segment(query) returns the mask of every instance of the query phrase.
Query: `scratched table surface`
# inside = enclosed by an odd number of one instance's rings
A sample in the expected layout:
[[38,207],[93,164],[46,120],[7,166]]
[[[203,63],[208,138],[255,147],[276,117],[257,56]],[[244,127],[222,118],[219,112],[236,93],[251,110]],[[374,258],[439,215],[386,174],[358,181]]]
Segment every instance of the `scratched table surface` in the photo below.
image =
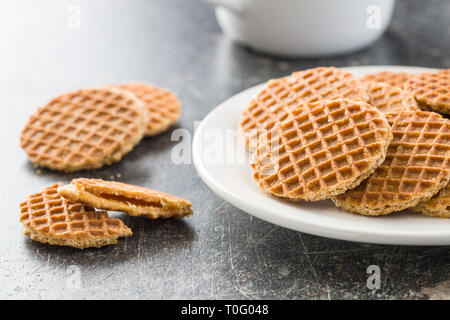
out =
[[[171,140],[171,130],[184,127],[192,136],[195,121],[200,120],[222,101],[246,88],[293,71],[321,65],[347,66],[352,65],[391,64],[450,68],[450,1],[435,0],[431,6],[425,1],[398,1],[393,22],[384,37],[370,48],[346,56],[318,59],[286,59],[264,56],[234,45],[221,33],[214,16],[214,9],[200,0],[166,0],[19,1],[0,2],[0,136],[1,140],[0,193],[0,298],[15,299],[386,299],[450,298],[450,248],[373,245],[333,240],[288,230],[257,219],[235,208],[211,192],[198,176],[192,164],[177,165],[171,161],[172,148],[179,142]],[[19,146],[19,135],[28,118],[36,108],[58,94],[81,87],[97,86],[127,80],[147,81],[169,88],[178,94],[183,104],[183,113],[177,126],[157,137],[145,139],[119,163],[94,171],[67,174],[35,169]],[[121,181],[162,190],[192,200],[195,216],[182,220],[153,221],[112,213],[123,220],[134,232],[133,236],[109,247],[81,250],[51,246],[33,242],[22,234],[23,228],[18,219],[18,205],[28,195],[58,181],[66,182],[80,176],[109,179],[113,177]],[[381,276],[380,290],[367,289],[367,268],[371,265],[379,265]]]

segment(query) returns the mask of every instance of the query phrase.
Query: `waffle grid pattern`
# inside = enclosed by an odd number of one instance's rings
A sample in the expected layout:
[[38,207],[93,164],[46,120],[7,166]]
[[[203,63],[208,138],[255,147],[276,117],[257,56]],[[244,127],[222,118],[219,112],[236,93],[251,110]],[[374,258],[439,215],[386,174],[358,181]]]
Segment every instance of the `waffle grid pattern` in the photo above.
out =
[[27,200],[20,204],[20,221],[26,226],[27,230],[45,237],[49,239],[68,239],[72,238],[80,241],[87,240],[96,241],[104,239],[116,238],[122,236],[130,235],[131,231],[118,219],[110,218],[107,212],[103,211],[96,211],[91,208],[78,203],[68,203],[57,191],[61,184],[59,183],[46,188],[41,192],[36,194],[30,195]]
[[147,124],[146,135],[155,135],[164,131],[171,125],[177,122],[179,118],[181,110],[181,104],[177,97],[169,91],[152,85],[136,83],[131,83],[129,84],[117,85],[118,88],[132,92],[137,98],[143,102],[147,110],[148,120]]
[[406,90],[413,94],[420,104],[439,112],[447,114],[450,114],[450,72],[443,70],[436,73],[425,73],[412,77],[405,86]]
[[384,116],[376,109],[364,103],[343,99],[301,106],[291,111],[286,112],[286,120],[278,126],[260,137],[258,147],[255,154],[254,177],[259,183],[261,188],[277,196],[290,198],[292,200],[316,200],[328,198],[332,195],[339,194],[356,184],[369,175],[373,169],[374,165],[382,161],[390,138],[390,132],[388,124]]
[[[142,115],[136,101],[120,92],[106,89],[87,89],[62,95],[54,99],[35,113],[30,119],[22,133],[21,140],[22,147],[26,150],[32,162],[53,169],[67,171],[96,168],[120,160],[121,156],[134,146],[142,137],[140,125]],[[132,146],[128,147],[131,142]]]
[[389,146],[385,160],[371,176],[357,187],[333,199],[338,206],[361,213],[370,215],[385,214],[414,206],[420,201],[428,199],[448,182],[449,178],[450,132],[450,122],[436,113],[430,112],[416,111],[418,112],[401,112],[397,114],[388,114],[388,119],[392,129],[393,139]]
[[450,184],[447,184],[447,186],[441,190],[429,200],[421,203],[412,209],[415,211],[421,212],[425,214],[430,216],[434,216],[450,218]]
[[369,97],[368,103],[378,109],[384,113],[404,111],[415,111],[419,110],[418,105],[414,97],[410,94],[400,88],[389,85],[385,83],[368,81],[363,83],[363,87],[365,91]]
[[311,69],[294,73],[289,77],[270,80],[266,86],[258,95],[256,99],[253,99],[243,112],[241,116],[240,126],[247,144],[250,149],[254,149],[257,141],[258,131],[272,129],[277,121],[277,117],[281,114],[304,103],[312,103],[321,100],[330,100],[340,98],[346,98],[356,100],[368,100],[360,85],[359,81],[350,74],[333,67],[318,67],[320,68]]
[[376,73],[366,75],[361,79],[364,81],[368,81],[385,83],[389,85],[402,88],[411,77],[411,74],[402,72],[397,72],[384,71]]

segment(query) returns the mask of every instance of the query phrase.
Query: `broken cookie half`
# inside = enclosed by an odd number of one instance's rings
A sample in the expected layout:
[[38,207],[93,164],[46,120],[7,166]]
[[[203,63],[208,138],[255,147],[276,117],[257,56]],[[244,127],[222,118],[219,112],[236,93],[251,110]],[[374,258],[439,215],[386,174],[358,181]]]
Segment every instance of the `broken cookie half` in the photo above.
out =
[[68,185],[59,188],[58,191],[62,196],[73,202],[80,202],[98,209],[118,211],[122,211],[127,213],[132,216],[143,216],[154,219],[159,218],[164,218],[177,217],[181,218],[192,214],[191,203],[184,199],[158,191],[146,188],[113,181],[106,181],[99,179],[95,179],[79,178],[74,180]]
[[25,201],[20,204],[20,221],[25,227],[24,234],[31,237],[32,240],[53,245],[65,246],[69,246],[81,249],[93,247],[100,247],[112,244],[116,244],[119,237],[132,236],[132,231],[121,220],[109,217],[108,213],[104,211],[99,211],[79,203],[70,203],[57,192],[57,189],[62,186],[61,182],[44,188],[41,192],[29,196]]

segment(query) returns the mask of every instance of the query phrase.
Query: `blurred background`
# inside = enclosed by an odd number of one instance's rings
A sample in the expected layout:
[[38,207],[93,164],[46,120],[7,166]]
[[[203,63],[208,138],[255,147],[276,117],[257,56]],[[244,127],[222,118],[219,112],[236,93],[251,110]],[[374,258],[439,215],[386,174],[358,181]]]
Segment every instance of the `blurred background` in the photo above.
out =
[[[0,233],[10,238],[0,244],[1,296],[12,298],[273,298],[417,298],[448,293],[448,278],[442,270],[448,270],[450,251],[442,247],[407,247],[358,244],[307,235],[277,227],[243,213],[217,197],[204,185],[191,165],[176,166],[169,161],[171,149],[170,132],[145,140],[121,162],[86,175],[105,178],[120,172],[125,182],[155,187],[191,200],[196,214],[185,221],[165,221],[152,223],[142,220],[124,220],[135,232],[134,236],[108,248],[84,252],[32,243],[22,235],[22,227],[17,220],[17,205],[24,197],[57,180],[69,181],[73,176],[44,171],[38,176],[19,145],[19,135],[28,118],[36,108],[58,94],[75,89],[131,80],[144,81],[168,88],[177,93],[183,105],[183,112],[178,126],[193,132],[194,123],[231,95],[272,78],[286,75],[298,70],[318,66],[403,65],[450,68],[450,0],[399,0],[395,2],[391,23],[382,11],[380,29],[376,29],[378,21],[367,19],[378,12],[376,8],[364,12],[358,28],[349,23],[352,12],[347,1],[330,1],[344,5],[342,11],[333,7],[342,24],[335,22],[332,15],[315,20],[323,37],[314,52],[301,52],[302,57],[290,57],[261,53],[261,29],[268,27],[275,32],[273,23],[293,20],[271,7],[276,1],[261,0],[262,7],[277,16],[270,22],[265,15],[257,15],[248,25],[235,13],[225,19],[231,36],[239,35],[251,40],[252,47],[237,45],[220,29],[213,4],[198,0],[33,0],[0,1],[0,105],[1,177],[5,187],[0,193]],[[335,41],[333,45],[346,47],[367,30],[367,26],[374,27],[381,37],[369,46],[353,52],[327,56],[327,49],[320,46]],[[376,264],[383,266],[382,292],[373,293],[365,289],[366,266]],[[78,266],[82,272],[82,287],[74,290],[66,285],[70,265]],[[274,45],[289,50],[305,50],[314,46],[291,48],[282,41]],[[310,41],[307,37],[317,31],[288,33]],[[333,32],[344,31],[344,37],[336,43]],[[316,19],[301,11],[304,21],[311,23]],[[394,2],[373,0],[382,8]]]
[[[37,2],[20,0],[0,2],[0,45],[1,89],[3,93],[27,88],[27,97],[33,93],[29,90],[38,90],[41,103],[56,92],[66,89],[132,79],[150,81],[180,92],[184,101],[190,105],[193,100],[197,102],[194,107],[212,106],[236,92],[270,78],[280,76],[295,70],[321,65],[347,66],[352,65],[389,64],[441,67],[450,67],[450,33],[449,26],[450,2],[445,0],[419,1],[397,1],[391,23],[383,37],[368,48],[349,54],[331,58],[287,59],[266,56],[233,44],[222,32],[216,20],[213,6],[201,0],[136,0],[54,1],[44,0]],[[327,21],[317,21],[330,30],[337,27]]]

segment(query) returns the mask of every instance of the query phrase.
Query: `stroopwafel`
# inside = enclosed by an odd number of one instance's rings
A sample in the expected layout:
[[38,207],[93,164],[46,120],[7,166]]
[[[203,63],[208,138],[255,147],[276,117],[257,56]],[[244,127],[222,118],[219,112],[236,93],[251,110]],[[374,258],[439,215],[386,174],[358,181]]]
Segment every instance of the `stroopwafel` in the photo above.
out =
[[54,245],[75,247],[81,249],[91,247],[100,247],[106,245],[117,243],[117,238],[132,235],[131,231],[121,220],[109,217],[107,212],[103,211],[98,211],[79,203],[70,203],[59,194],[57,190],[62,184],[58,183],[47,187],[41,192],[36,194],[30,195],[27,200],[20,204],[20,220],[26,227],[24,233],[30,236],[33,240]]
[[377,73],[369,74],[365,75],[361,80],[364,82],[365,81],[379,82],[388,84],[389,85],[402,88],[405,84],[410,78],[413,74],[412,74],[401,72],[382,71]]
[[391,133],[389,125],[385,117],[380,111],[364,102],[345,99],[339,99],[331,101],[322,101],[311,104],[303,104],[294,109],[285,112],[284,121],[265,134],[260,135],[252,166],[255,179],[263,190],[275,196],[287,198],[294,201],[305,200],[314,201],[328,198],[343,193],[348,189],[356,186],[375,170],[377,166],[383,162],[388,145],[391,139]]
[[405,90],[411,93],[419,103],[419,107],[424,107],[425,111],[429,109],[448,115],[450,114],[450,72],[443,70],[436,73],[424,73],[416,75],[409,80],[405,85]]
[[319,67],[317,68],[296,72],[289,77],[270,80],[261,92],[250,103],[244,110],[241,115],[240,122],[240,128],[244,137],[246,145],[250,150],[254,150],[258,137],[258,132],[272,129],[277,121],[279,121],[278,116],[303,103],[311,103],[323,100],[331,100],[339,98],[345,98],[355,100],[362,100],[366,101],[368,98],[361,86],[360,82],[348,72],[343,71],[333,67]]
[[402,89],[385,83],[368,81],[363,83],[363,87],[369,97],[368,103],[373,106],[380,110],[381,112],[386,113],[404,111],[415,111],[420,110],[414,96],[413,96]]
[[166,130],[178,121],[181,111],[181,105],[179,100],[175,94],[166,89],[160,88],[159,87],[144,83],[127,83],[123,84],[119,84],[110,86],[128,91],[134,94],[137,98],[143,102],[147,112],[147,126],[145,134],[147,136],[154,136]]
[[447,184],[450,178],[449,164],[450,148],[450,121],[433,112],[418,111],[414,112],[404,112],[386,115],[391,126],[393,137],[388,149],[385,160],[373,174],[354,189],[349,190],[343,194],[332,198],[336,205],[348,211],[359,213],[365,215],[383,215],[409,208],[429,199]]
[[71,172],[87,169],[94,169],[118,161],[136,145],[143,137],[147,122],[146,114],[141,102],[133,95],[122,90],[105,89],[83,89],[56,97],[31,116],[21,135],[21,145],[33,163],[56,170]]
[[158,191],[114,181],[106,181],[98,179],[92,179],[81,178],[73,180],[69,185],[59,188],[59,192],[70,201],[80,202],[98,209],[120,211],[125,212],[132,216],[143,216],[154,219],[159,218],[164,218],[177,217],[181,218],[192,214],[191,203],[184,199]]
[[413,211],[420,212],[427,215],[437,217],[450,218],[450,184],[446,184],[448,185],[442,189],[429,200],[420,203],[416,206],[412,208]]

